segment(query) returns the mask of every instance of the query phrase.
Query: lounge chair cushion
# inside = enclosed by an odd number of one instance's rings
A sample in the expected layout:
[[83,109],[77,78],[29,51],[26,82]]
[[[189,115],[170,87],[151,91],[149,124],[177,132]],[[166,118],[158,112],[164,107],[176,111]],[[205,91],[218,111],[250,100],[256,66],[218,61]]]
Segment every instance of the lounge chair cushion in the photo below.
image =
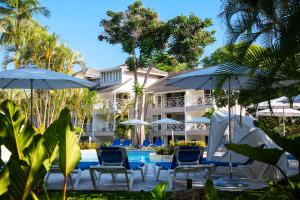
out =
[[77,166],[78,169],[82,170],[82,171],[90,168],[90,166],[94,166],[99,165],[99,162],[91,161],[81,161]]
[[129,162],[129,165],[132,170],[136,170],[144,166],[145,164],[142,162]]
[[[229,166],[229,162],[217,161],[209,161],[204,158],[203,158],[201,162],[201,164],[214,164],[216,166],[222,166],[227,167]],[[241,165],[248,165],[252,164],[252,159],[248,159],[247,161],[243,163],[237,162],[232,162],[232,166],[235,167],[237,167]]]
[[172,162],[159,162],[155,164],[157,165],[156,166],[160,167],[162,170],[167,170],[171,169],[172,165]]

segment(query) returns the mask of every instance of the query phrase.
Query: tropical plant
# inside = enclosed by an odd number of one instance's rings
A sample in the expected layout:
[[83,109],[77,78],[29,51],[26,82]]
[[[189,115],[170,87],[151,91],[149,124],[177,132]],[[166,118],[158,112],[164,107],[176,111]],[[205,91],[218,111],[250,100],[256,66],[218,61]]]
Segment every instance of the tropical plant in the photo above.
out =
[[[105,41],[111,44],[120,44],[123,51],[129,55],[126,63],[129,69],[134,75],[134,90],[135,94],[134,98],[133,113],[134,118],[140,119],[144,120],[145,97],[145,93],[140,91],[146,86],[149,74],[156,64],[165,65],[160,62],[173,63],[171,60],[181,63],[191,64],[189,67],[195,67],[199,57],[203,53],[203,49],[214,41],[214,31],[208,31],[205,29],[213,24],[210,19],[201,20],[197,17],[193,15],[187,16],[179,16],[166,22],[160,20],[156,12],[143,6],[141,1],[137,1],[129,5],[127,11],[121,12],[107,11],[108,19],[102,20],[100,24],[104,29],[104,33],[98,36],[100,41]],[[143,83],[139,83],[137,74],[138,70],[143,68],[147,68]],[[139,104],[139,95],[141,99],[141,103]],[[168,54],[167,57],[163,55]],[[141,105],[139,109],[137,108]]]
[[[11,101],[7,100],[0,105],[0,122],[1,126],[0,131],[0,138],[3,144],[12,154],[8,162],[4,166],[0,173],[0,197],[10,199],[26,199],[30,197],[34,199],[38,199],[33,189],[41,182],[54,161],[59,154],[60,168],[67,175],[76,165],[79,160],[80,154],[78,145],[74,142],[76,137],[74,133],[71,131],[70,112],[68,109],[64,109],[57,120],[43,133],[36,133],[30,123],[22,113],[19,107]],[[72,151],[72,156],[70,156],[70,151]]]
[[212,180],[208,179],[205,184],[204,188],[205,192],[205,198],[203,199],[208,200],[218,200],[220,199],[218,195],[218,193],[215,187],[214,188],[214,184]]
[[253,147],[249,145],[245,144],[225,144],[226,148],[235,152],[246,156],[252,159],[271,165],[277,168],[282,174],[285,178],[285,180],[289,183],[292,193],[297,197],[300,193],[300,184],[296,182],[294,184],[281,168],[277,164],[282,155],[285,151],[289,153],[295,157],[299,162],[300,156],[298,148],[300,144],[300,136],[298,135],[291,137],[284,137],[279,134],[278,129],[272,129],[272,130],[267,127],[267,124],[254,123],[258,126],[282,149],[273,148],[271,149],[263,149],[259,147]]
[[157,184],[153,190],[152,189],[151,194],[153,198],[153,200],[165,200],[167,199],[166,190],[168,186],[168,183],[164,182]]

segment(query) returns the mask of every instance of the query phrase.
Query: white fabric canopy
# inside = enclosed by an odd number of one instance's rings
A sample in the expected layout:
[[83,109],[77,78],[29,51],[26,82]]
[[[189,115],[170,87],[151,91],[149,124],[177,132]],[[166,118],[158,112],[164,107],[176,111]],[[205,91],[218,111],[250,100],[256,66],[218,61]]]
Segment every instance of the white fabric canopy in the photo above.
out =
[[147,122],[142,120],[134,119],[130,119],[132,120],[128,120],[126,121],[120,122],[120,124],[129,125],[149,125],[151,124]]
[[[253,119],[245,116],[233,115],[232,118],[232,143],[241,144],[246,144],[256,147],[265,144],[265,148],[279,148],[262,130],[254,126]],[[227,137],[228,133],[228,113],[216,112],[212,116],[211,120],[208,141],[208,146],[207,159],[211,160],[227,162],[228,160],[228,152],[224,146],[224,144],[228,141]],[[266,164],[256,161],[249,166],[255,173],[255,179],[262,171],[262,169],[266,169]],[[232,161],[242,163],[247,162],[248,158],[239,154],[232,152]],[[265,177],[274,178],[275,175],[278,179],[279,171],[272,167],[266,171],[264,175]],[[278,166],[287,173],[288,165],[287,160],[284,154],[280,160],[279,159]],[[220,157],[215,156],[215,153],[220,151],[226,153]],[[245,171],[244,173],[250,173]]]
[[300,114],[300,111],[293,109],[289,108],[285,108],[283,109],[272,109],[273,113],[273,116],[272,114],[270,110],[271,109],[267,109],[259,111],[256,113],[258,117],[259,116],[268,116],[285,117],[294,117],[298,116],[299,118]]
[[209,124],[210,123],[210,119],[205,117],[200,117],[196,118],[193,118],[189,120],[186,121],[186,123],[204,123]]
[[[275,109],[286,108],[290,108],[290,104],[287,97],[283,96],[282,97],[273,99],[270,101],[271,105],[271,107]],[[293,108],[300,109],[300,96],[296,96],[293,101]],[[267,109],[269,108],[269,104],[268,101],[264,101],[264,102],[259,103],[257,107],[259,109]]]

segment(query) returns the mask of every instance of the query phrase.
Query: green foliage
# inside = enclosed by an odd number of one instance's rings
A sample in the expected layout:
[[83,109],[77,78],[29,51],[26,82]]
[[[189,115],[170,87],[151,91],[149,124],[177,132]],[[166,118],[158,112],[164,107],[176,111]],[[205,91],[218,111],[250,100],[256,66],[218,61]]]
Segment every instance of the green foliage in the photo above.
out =
[[133,90],[136,95],[141,96],[143,95],[144,91],[144,90],[143,86],[137,83],[135,83],[133,87]]
[[[19,107],[11,101],[6,100],[0,106],[1,111],[0,113],[1,135],[0,133],[1,140],[5,146],[12,154],[9,160],[4,166],[0,173],[0,198],[4,197],[16,199],[26,199],[30,197],[37,200],[37,198],[33,190],[44,177],[59,154],[61,170],[64,170],[64,174],[68,173],[76,166],[80,156],[80,150],[78,158],[78,145],[74,141],[78,142],[75,134],[71,130],[70,111],[66,109],[61,112],[60,118],[55,121],[45,132],[44,134],[36,133],[35,132],[31,124],[27,121],[25,116],[21,112]],[[63,162],[66,154],[68,157],[67,162]],[[58,153],[58,146],[60,151]]]
[[159,155],[172,155],[174,152],[174,146],[172,145],[170,145],[168,146],[157,147],[156,149],[156,153]]
[[64,176],[64,192],[63,199],[65,199],[66,191],[67,178],[68,176],[77,165],[80,160],[80,149],[77,143],[78,139],[75,134],[73,127],[71,123],[71,115],[69,110],[67,109],[63,109],[56,123],[59,133],[58,131],[59,144],[58,142],[59,150],[59,162],[58,160],[59,167]]
[[204,188],[205,192],[205,199],[208,200],[217,200],[221,198],[218,197],[218,193],[214,186],[214,184],[212,180],[208,179],[205,184]]
[[168,186],[168,183],[164,182],[157,184],[154,189],[153,189],[151,193],[153,198],[153,200],[166,200],[167,198],[166,190]]
[[260,127],[271,139],[285,151],[286,151],[293,155],[299,162],[300,160],[300,154],[299,150],[300,142],[300,135],[297,135],[289,137],[285,137],[280,135],[278,131],[275,130],[277,129],[269,129],[266,124],[262,123],[257,123],[256,121],[256,125]]

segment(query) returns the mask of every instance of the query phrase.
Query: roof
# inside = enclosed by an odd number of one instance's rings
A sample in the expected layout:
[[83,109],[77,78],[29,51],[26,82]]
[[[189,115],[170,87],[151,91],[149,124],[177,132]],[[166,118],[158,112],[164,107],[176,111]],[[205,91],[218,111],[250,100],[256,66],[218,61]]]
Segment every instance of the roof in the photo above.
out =
[[74,72],[74,76],[85,78],[89,78],[96,79],[100,77],[100,70],[95,68],[86,68],[82,70],[75,73]]
[[[164,71],[160,70],[156,68],[152,68],[150,74],[153,75],[163,76],[163,77],[168,75],[168,73]],[[124,70],[129,71],[127,67],[127,65],[123,64],[122,65],[118,65],[120,66],[105,69],[101,69],[101,72],[105,72],[113,70],[122,69],[126,69]],[[138,73],[147,73],[148,68],[144,68],[142,69],[138,69]]]
[[186,71],[177,72],[173,72],[171,73],[167,76],[161,79],[147,88],[146,91],[148,93],[154,93],[169,92],[178,91],[187,90],[185,89],[180,87],[172,86],[167,86],[167,79],[168,79],[175,76],[189,72],[194,70],[184,70]]
[[107,93],[112,92],[114,91],[128,82],[132,80],[133,79],[130,79],[124,82],[125,83],[113,85],[100,87],[96,88],[96,91],[98,91],[102,93]]

